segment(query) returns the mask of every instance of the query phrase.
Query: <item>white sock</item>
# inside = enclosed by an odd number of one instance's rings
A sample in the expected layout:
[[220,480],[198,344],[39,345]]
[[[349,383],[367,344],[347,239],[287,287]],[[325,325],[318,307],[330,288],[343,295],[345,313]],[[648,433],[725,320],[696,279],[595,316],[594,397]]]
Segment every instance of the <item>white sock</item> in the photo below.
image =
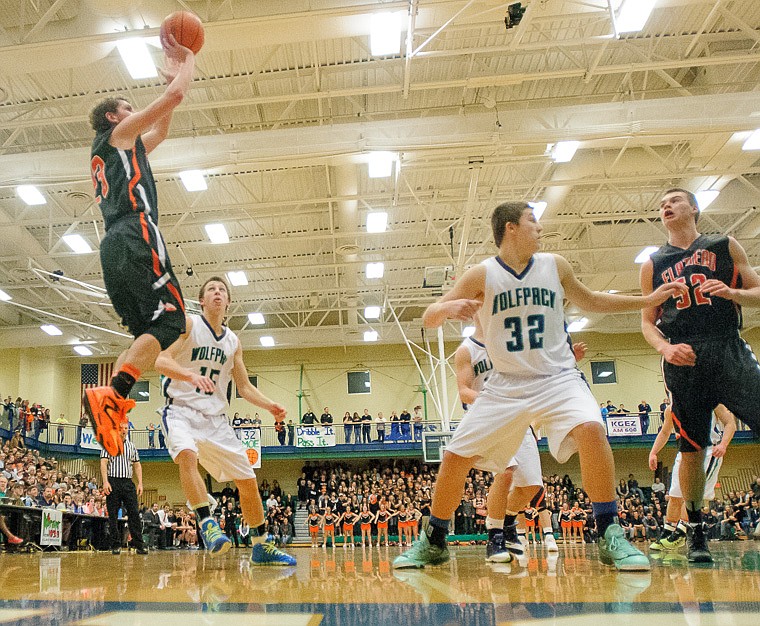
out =
[[552,535],[553,537],[553,529],[550,527],[547,527],[543,528],[543,534],[546,535]]

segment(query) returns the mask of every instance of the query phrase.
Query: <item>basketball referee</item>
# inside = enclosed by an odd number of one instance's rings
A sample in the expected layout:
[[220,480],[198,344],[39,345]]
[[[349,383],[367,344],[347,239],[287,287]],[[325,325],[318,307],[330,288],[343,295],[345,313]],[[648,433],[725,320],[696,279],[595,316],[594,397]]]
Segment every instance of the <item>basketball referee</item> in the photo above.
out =
[[[118,521],[119,506],[122,507],[127,516],[130,533],[138,554],[149,554],[142,537],[142,527],[138,507],[138,495],[142,494],[143,489],[142,480],[142,470],[138,452],[134,445],[127,439],[128,429],[128,423],[123,421],[120,425],[120,434],[124,444],[122,453],[114,457],[103,449],[101,453],[100,467],[103,483],[103,491],[106,495],[106,501],[112,545],[112,554],[120,554],[122,539]],[[136,489],[132,478],[133,470],[136,475],[138,483]]]

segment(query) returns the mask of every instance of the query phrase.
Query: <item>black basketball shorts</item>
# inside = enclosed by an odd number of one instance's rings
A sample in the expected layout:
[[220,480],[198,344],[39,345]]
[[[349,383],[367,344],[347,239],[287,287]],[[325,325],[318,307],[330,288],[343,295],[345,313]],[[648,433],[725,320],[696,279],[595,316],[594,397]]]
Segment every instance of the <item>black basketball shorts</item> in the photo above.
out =
[[135,338],[147,333],[153,335],[159,342],[162,349],[168,348],[185,330],[185,307],[179,284],[173,272],[163,239],[157,227],[141,212],[121,219],[111,226],[101,243],[100,254],[105,286],[115,310]]
[[676,366],[663,361],[663,371],[665,384],[671,399],[674,424],[679,434],[679,450],[686,452],[700,450],[710,445],[712,411],[719,404],[723,404],[739,419],[748,425],[756,434],[760,434],[760,365],[748,344],[738,334],[730,336],[683,342],[691,345],[697,355],[696,364],[692,367]]

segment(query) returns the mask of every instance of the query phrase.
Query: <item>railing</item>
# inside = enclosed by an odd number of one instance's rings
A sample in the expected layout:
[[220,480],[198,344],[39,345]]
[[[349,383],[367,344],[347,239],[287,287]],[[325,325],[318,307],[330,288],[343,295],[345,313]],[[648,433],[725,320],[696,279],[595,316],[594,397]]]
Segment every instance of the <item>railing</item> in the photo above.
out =
[[[369,424],[369,444],[380,444],[384,447],[402,443],[409,444],[420,444],[422,431],[432,432],[441,430],[441,423],[428,421],[416,426],[413,422],[409,424],[398,422],[385,422],[384,442],[381,442],[376,423]],[[51,446],[60,445],[81,448],[83,429],[79,425],[50,423],[47,428],[39,431],[33,430],[27,432],[24,441],[28,444],[43,446]],[[366,444],[362,424],[333,424],[336,445],[360,446]],[[129,433],[130,440],[140,451],[165,449],[166,445],[159,431],[150,431],[146,429],[132,429]],[[292,436],[286,425],[283,444],[274,425],[260,426],[262,447],[282,447],[295,445],[296,430],[298,425],[294,424]],[[651,437],[657,434],[662,425],[662,412],[651,412],[649,424],[644,435]],[[746,432],[750,430],[744,423],[738,421],[737,432]],[[7,418],[3,415],[0,419],[0,429],[7,431]],[[629,416],[638,417],[638,412],[625,414],[613,414],[613,417]],[[451,421],[451,430],[455,429],[460,421]],[[245,428],[251,428],[250,424],[236,429],[236,434]],[[90,431],[84,430],[85,436]]]

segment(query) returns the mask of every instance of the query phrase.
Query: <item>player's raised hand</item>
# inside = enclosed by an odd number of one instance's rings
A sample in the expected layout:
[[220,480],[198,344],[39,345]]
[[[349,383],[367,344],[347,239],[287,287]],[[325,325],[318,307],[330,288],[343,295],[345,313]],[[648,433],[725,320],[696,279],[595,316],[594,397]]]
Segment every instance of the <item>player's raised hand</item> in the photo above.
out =
[[694,366],[696,362],[696,354],[693,349],[689,344],[682,343],[678,344],[669,344],[662,350],[662,354],[665,360],[672,365],[681,366]]
[[701,292],[705,295],[715,296],[730,300],[733,300],[734,296],[738,290],[733,289],[723,282],[716,279],[709,279],[700,286]]
[[209,394],[214,392],[215,388],[215,383],[208,377],[193,373],[190,378],[189,382],[197,388],[201,391]]
[[688,292],[688,287],[683,283],[674,281],[663,284],[646,297],[649,306],[656,306],[661,304],[671,297],[677,298],[678,297],[684,295]]
[[194,55],[192,51],[178,43],[172,33],[165,34],[167,35],[162,35],[160,40],[164,52],[166,68],[161,72],[163,76],[166,73],[176,75],[180,65],[190,59],[194,59]]
[[472,319],[477,312],[482,307],[482,302],[478,300],[464,299],[445,301],[446,318],[455,319],[466,321]]

